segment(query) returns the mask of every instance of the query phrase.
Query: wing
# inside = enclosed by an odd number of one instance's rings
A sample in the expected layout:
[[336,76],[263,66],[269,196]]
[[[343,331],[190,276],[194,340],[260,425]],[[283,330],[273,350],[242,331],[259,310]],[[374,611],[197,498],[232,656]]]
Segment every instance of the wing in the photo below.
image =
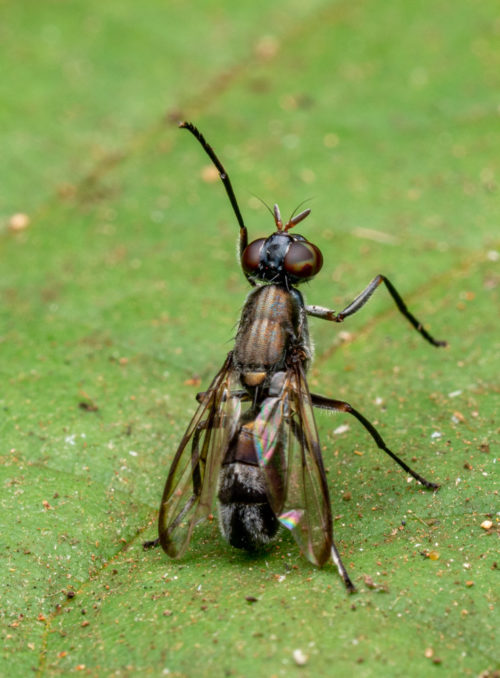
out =
[[189,543],[194,527],[211,512],[220,469],[228,444],[237,428],[241,406],[241,386],[238,392],[238,373],[232,368],[232,354],[230,353],[221,369],[212,382],[188,427],[176,453],[167,478],[159,513],[159,536],[162,547],[169,556],[176,558],[184,553]]
[[299,363],[286,370],[280,391],[276,395],[265,399],[254,424],[255,445],[260,466],[266,479],[266,492],[273,511],[283,526],[290,530],[302,551],[312,563],[322,567],[331,557],[331,550],[333,542],[331,506],[311,399],[303,369]]

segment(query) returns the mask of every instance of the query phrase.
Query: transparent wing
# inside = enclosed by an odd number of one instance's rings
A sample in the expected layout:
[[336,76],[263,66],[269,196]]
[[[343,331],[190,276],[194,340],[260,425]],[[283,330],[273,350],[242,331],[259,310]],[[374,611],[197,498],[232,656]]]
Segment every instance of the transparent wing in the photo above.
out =
[[330,559],[333,541],[331,508],[328,490],[311,400],[303,369],[298,364],[291,367],[284,375],[282,387],[275,397],[265,398],[254,425],[255,446],[260,466],[266,478],[266,492],[273,511],[283,526],[290,530],[302,551],[312,563],[321,566]]
[[241,407],[241,387],[238,391],[238,375],[232,368],[232,354],[229,354],[223,366],[204,395],[203,400],[194,415],[176,453],[167,478],[159,513],[159,531],[160,543],[167,554],[172,557],[180,557],[185,551],[189,543],[194,527],[211,512],[221,464],[229,443],[237,428]]

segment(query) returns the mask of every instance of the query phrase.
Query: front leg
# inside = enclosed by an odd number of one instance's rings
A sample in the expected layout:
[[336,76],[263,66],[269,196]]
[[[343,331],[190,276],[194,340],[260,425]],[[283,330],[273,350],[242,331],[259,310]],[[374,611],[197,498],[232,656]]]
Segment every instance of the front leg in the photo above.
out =
[[347,306],[339,313],[324,307],[318,306],[306,306],[306,314],[334,322],[342,322],[345,318],[354,314],[362,308],[367,302],[381,283],[385,284],[398,309],[407,319],[416,330],[420,333],[423,338],[436,347],[446,346],[448,342],[434,339],[424,328],[421,322],[416,319],[408,309],[404,301],[390,281],[384,275],[377,275],[363,291]]

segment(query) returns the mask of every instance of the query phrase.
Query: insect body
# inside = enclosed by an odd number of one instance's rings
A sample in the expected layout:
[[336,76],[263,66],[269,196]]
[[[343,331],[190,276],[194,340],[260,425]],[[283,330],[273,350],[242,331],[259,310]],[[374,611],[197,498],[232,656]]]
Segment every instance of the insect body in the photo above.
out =
[[159,523],[159,541],[168,555],[178,557],[184,553],[196,524],[210,513],[217,494],[221,531],[231,545],[251,551],[268,543],[282,526],[289,529],[306,557],[320,567],[331,559],[336,565],[348,590],[353,591],[354,587],[337,551],[333,538],[331,506],[314,415],[313,407],[350,413],[363,425],[378,446],[426,488],[437,489],[438,485],[427,480],[411,468],[389,449],[375,427],[360,413],[345,402],[309,393],[306,372],[312,356],[307,319],[308,315],[339,323],[360,309],[380,284],[384,283],[400,311],[426,340],[437,347],[446,342],[436,341],[410,312],[394,287],[385,276],[378,275],[357,298],[340,313],[323,307],[306,305],[297,285],[316,276],[324,261],[319,249],[300,235],[288,232],[309,215],[310,210],[304,211],[283,224],[278,207],[274,207],[275,233],[248,244],[247,232],[228,176],[213,150],[192,123],[181,123],[198,140],[217,168],[238,221],[240,230],[240,258],[244,275],[253,287],[243,309],[234,347],[206,392],[197,395],[199,406],[180,444],[169,472],[160,508]]

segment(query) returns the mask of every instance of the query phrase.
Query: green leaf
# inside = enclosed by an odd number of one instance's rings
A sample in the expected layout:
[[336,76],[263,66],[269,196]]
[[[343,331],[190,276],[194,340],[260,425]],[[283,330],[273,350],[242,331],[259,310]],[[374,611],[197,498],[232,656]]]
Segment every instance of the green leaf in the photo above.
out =
[[[498,442],[499,302],[498,100],[499,72],[497,5],[492,2],[300,2],[185,3],[48,1],[41,3],[3,3],[1,27],[0,288],[1,408],[2,668],[5,675],[68,675],[279,676],[300,667],[301,675],[426,676],[435,669],[449,675],[492,676],[499,663],[496,451]],[[267,235],[274,224],[256,195],[288,215],[306,198],[313,212],[299,229],[322,249],[326,265],[305,290],[308,302],[343,309],[379,272],[389,277],[417,317],[449,348],[437,350],[422,341],[397,311],[383,286],[360,313],[340,326],[311,319],[316,355],[309,376],[312,391],[348,401],[375,423],[390,446],[423,475],[443,485],[436,495],[421,489],[379,452],[354,419],[317,414],[331,494],[337,545],[360,593],[348,598],[333,566],[319,570],[308,564],[286,533],[265,553],[249,557],[224,544],[215,521],[198,527],[185,558],[172,562],[160,550],[143,552],[142,541],[154,538],[157,510],[169,465],[195,407],[195,394],[208,384],[228,353],[247,287],[234,256],[237,227],[222,186],[205,171],[209,163],[200,146],[174,123],[187,118],[198,125],[227,167],[252,238]]]

